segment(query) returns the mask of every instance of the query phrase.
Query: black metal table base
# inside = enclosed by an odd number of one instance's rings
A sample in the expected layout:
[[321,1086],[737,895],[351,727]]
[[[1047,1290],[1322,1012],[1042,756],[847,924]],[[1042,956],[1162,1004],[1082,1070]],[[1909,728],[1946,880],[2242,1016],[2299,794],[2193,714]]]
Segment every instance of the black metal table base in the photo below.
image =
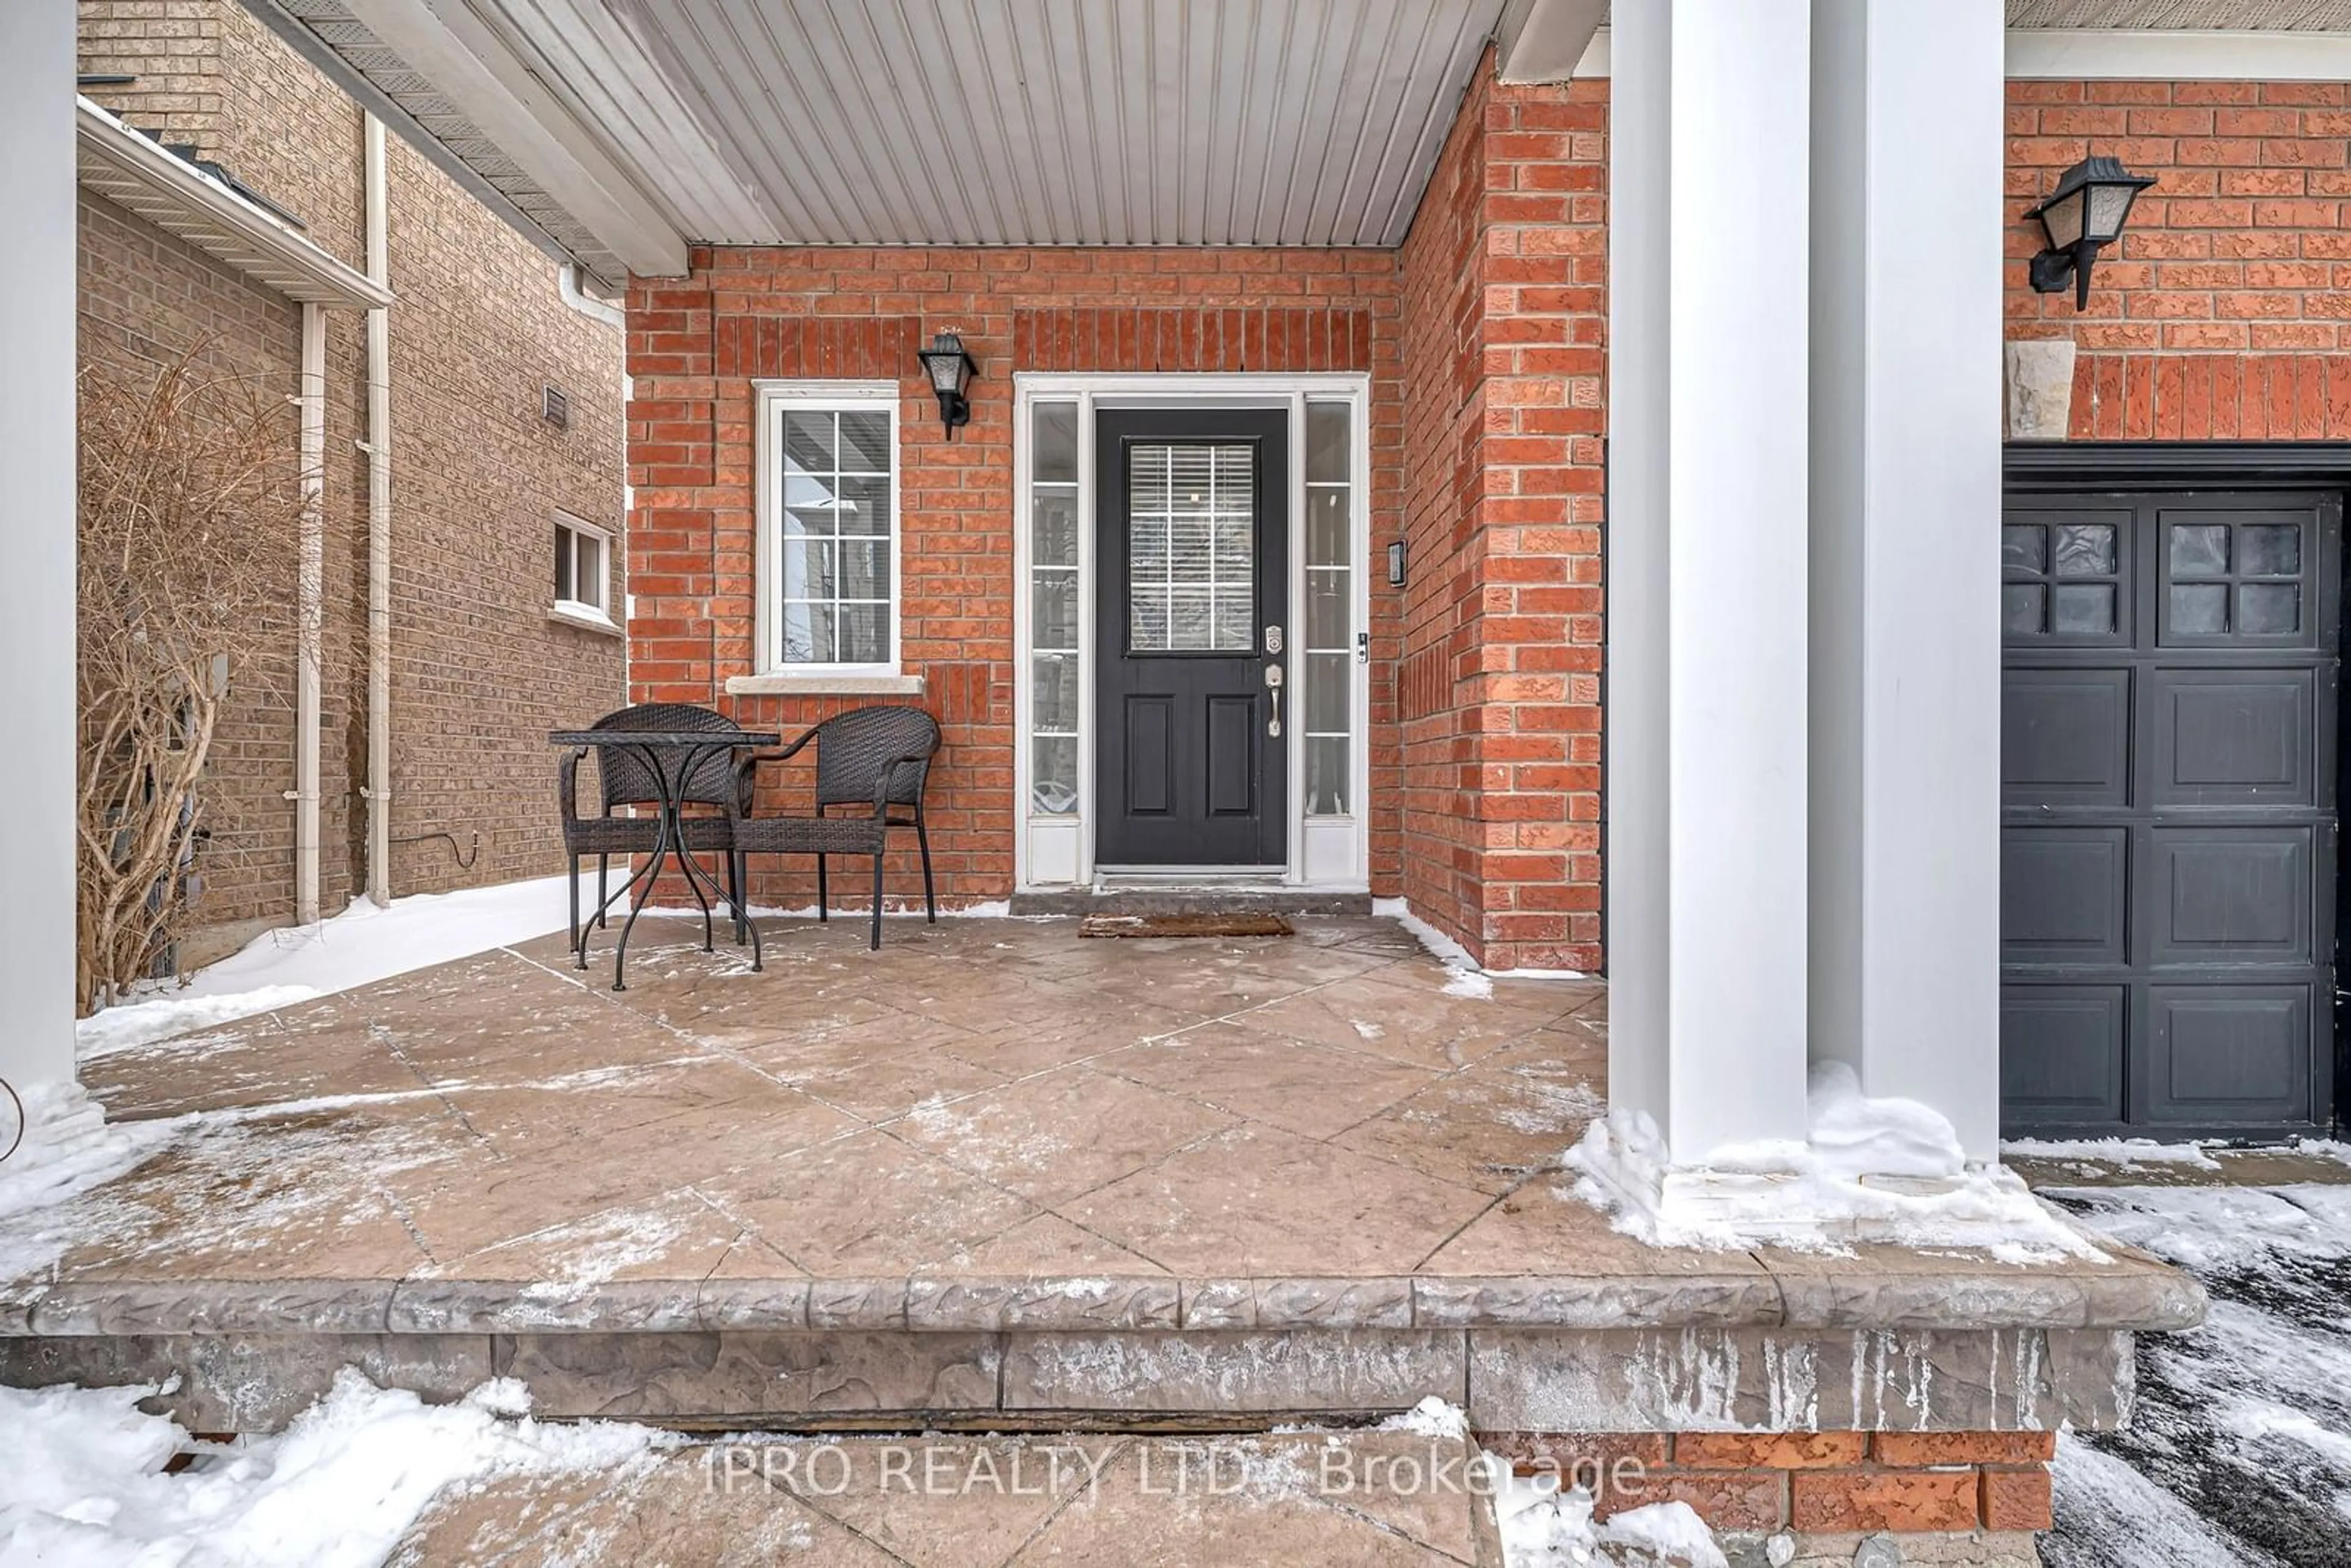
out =
[[636,895],[640,888],[648,894],[657,885],[664,863],[674,863],[698,904],[704,924],[704,952],[715,952],[714,900],[726,904],[733,915],[738,946],[747,932],[755,973],[763,967],[759,933],[748,915],[747,896],[739,884],[730,893],[697,862],[686,842],[682,797],[685,784],[710,753],[778,744],[778,736],[756,732],[642,734],[620,731],[558,732],[549,738],[559,746],[588,746],[630,751],[656,781],[661,793],[654,846],[620,887],[602,899],[590,917],[580,922],[577,932],[576,967],[587,969],[589,936],[621,899],[628,899],[629,909],[615,947],[613,990],[624,992],[626,949],[646,900]]

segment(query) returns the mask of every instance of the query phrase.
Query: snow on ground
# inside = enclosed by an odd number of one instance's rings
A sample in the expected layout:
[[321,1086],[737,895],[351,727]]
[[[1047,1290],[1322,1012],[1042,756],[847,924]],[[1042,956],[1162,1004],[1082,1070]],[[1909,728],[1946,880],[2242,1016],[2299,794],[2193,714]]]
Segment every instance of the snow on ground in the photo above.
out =
[[[278,1435],[224,1447],[194,1441],[174,1423],[135,1408],[153,1387],[0,1389],[0,1432],[38,1434],[38,1441],[9,1443],[10,1461],[0,1469],[0,1561],[80,1568],[225,1563],[248,1568],[358,1568],[381,1563],[434,1498],[446,1489],[511,1476],[642,1467],[677,1439],[642,1427],[601,1423],[543,1426],[527,1417],[528,1393],[514,1381],[486,1383],[457,1405],[425,1406],[409,1392],[384,1391],[346,1368],[328,1396]],[[164,1474],[161,1467],[177,1451],[201,1456],[183,1473]]]
[[1444,988],[1447,994],[1476,998],[1491,998],[1494,978],[1557,979],[1583,980],[1590,977],[1584,972],[1572,969],[1519,969],[1497,970],[1482,968],[1464,946],[1411,912],[1406,901],[1401,898],[1374,899],[1372,909],[1375,916],[1394,919],[1451,972],[1453,977]]
[[1594,1564],[1665,1559],[1699,1568],[1728,1568],[1727,1561],[1708,1527],[1688,1503],[1674,1500],[1617,1512],[1604,1522],[1593,1523],[1592,1496],[1579,1488],[1559,1490],[1558,1476],[1509,1477],[1496,1491],[1495,1507],[1506,1568],[1592,1568]]
[[2224,1167],[2201,1146],[2193,1143],[2164,1145],[2149,1139],[2116,1137],[2104,1139],[2054,1140],[2027,1139],[2005,1140],[2000,1145],[2003,1159],[2085,1162],[2101,1166],[2179,1165],[2207,1171],[2220,1171]]
[[1865,1096],[1850,1066],[1828,1061],[1813,1068],[1808,1092],[1808,1139],[1724,1146],[1705,1156],[1712,1179],[1702,1186],[1668,1176],[1672,1160],[1651,1117],[1624,1109],[1594,1121],[1564,1157],[1578,1197],[1610,1212],[1614,1228],[1658,1246],[1744,1249],[1764,1244],[1835,1250],[1862,1239],[1921,1248],[1983,1249],[1996,1258],[2023,1263],[2095,1250],[2075,1228],[2043,1207],[2011,1172],[1969,1164],[1948,1119],[1918,1101]]
[[[162,981],[132,1000],[80,1021],[78,1030],[81,1055],[89,1058],[266,1011],[560,930],[568,922],[565,878],[559,876],[449,893],[402,897],[381,908],[356,898],[342,914],[316,925],[267,931],[236,953],[195,973],[183,987]],[[593,878],[582,876],[582,906],[593,900]]]
[[2131,1427],[2117,1434],[2061,1439],[2056,1472],[2057,1529],[2043,1544],[2051,1568],[2341,1568],[2351,1560],[2351,1186],[2295,1185],[2265,1188],[2226,1186],[2044,1189],[2095,1229],[2157,1254],[2198,1276],[2212,1299],[2208,1322],[2194,1331],[2138,1338],[2138,1401]]

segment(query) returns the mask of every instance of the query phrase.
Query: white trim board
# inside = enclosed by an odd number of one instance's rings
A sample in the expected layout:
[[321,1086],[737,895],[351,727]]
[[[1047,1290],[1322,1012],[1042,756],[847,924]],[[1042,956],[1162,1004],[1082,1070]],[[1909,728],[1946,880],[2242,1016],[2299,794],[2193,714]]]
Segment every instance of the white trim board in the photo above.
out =
[[2006,44],[2006,75],[2011,79],[2323,80],[2351,79],[2351,33],[2304,31],[2047,30],[2010,30]]
[[[2009,79],[2294,80],[2351,80],[2351,34],[2338,32],[2115,29],[2011,29],[2006,35],[2005,74]],[[1572,73],[1578,78],[1607,78],[1611,73],[1611,31],[1604,26],[1594,36]]]

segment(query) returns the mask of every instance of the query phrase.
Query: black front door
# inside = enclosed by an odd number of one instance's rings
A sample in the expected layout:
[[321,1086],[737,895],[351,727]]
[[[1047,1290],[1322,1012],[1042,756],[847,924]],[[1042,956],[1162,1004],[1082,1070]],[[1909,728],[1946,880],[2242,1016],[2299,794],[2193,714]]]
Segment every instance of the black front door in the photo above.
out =
[[1097,417],[1098,606],[1098,863],[1106,866],[1280,867],[1286,862],[1286,744],[1282,727],[1293,718],[1282,681],[1287,549],[1288,414],[1268,410],[1102,411]]

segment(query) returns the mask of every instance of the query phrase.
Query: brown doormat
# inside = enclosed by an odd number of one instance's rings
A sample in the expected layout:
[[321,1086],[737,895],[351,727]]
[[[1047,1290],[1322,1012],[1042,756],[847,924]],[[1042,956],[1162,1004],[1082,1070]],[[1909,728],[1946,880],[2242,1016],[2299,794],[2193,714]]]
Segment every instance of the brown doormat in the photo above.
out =
[[1198,937],[1275,936],[1293,936],[1293,928],[1284,917],[1270,914],[1177,914],[1155,915],[1096,915],[1084,918],[1079,934],[1084,937]]

